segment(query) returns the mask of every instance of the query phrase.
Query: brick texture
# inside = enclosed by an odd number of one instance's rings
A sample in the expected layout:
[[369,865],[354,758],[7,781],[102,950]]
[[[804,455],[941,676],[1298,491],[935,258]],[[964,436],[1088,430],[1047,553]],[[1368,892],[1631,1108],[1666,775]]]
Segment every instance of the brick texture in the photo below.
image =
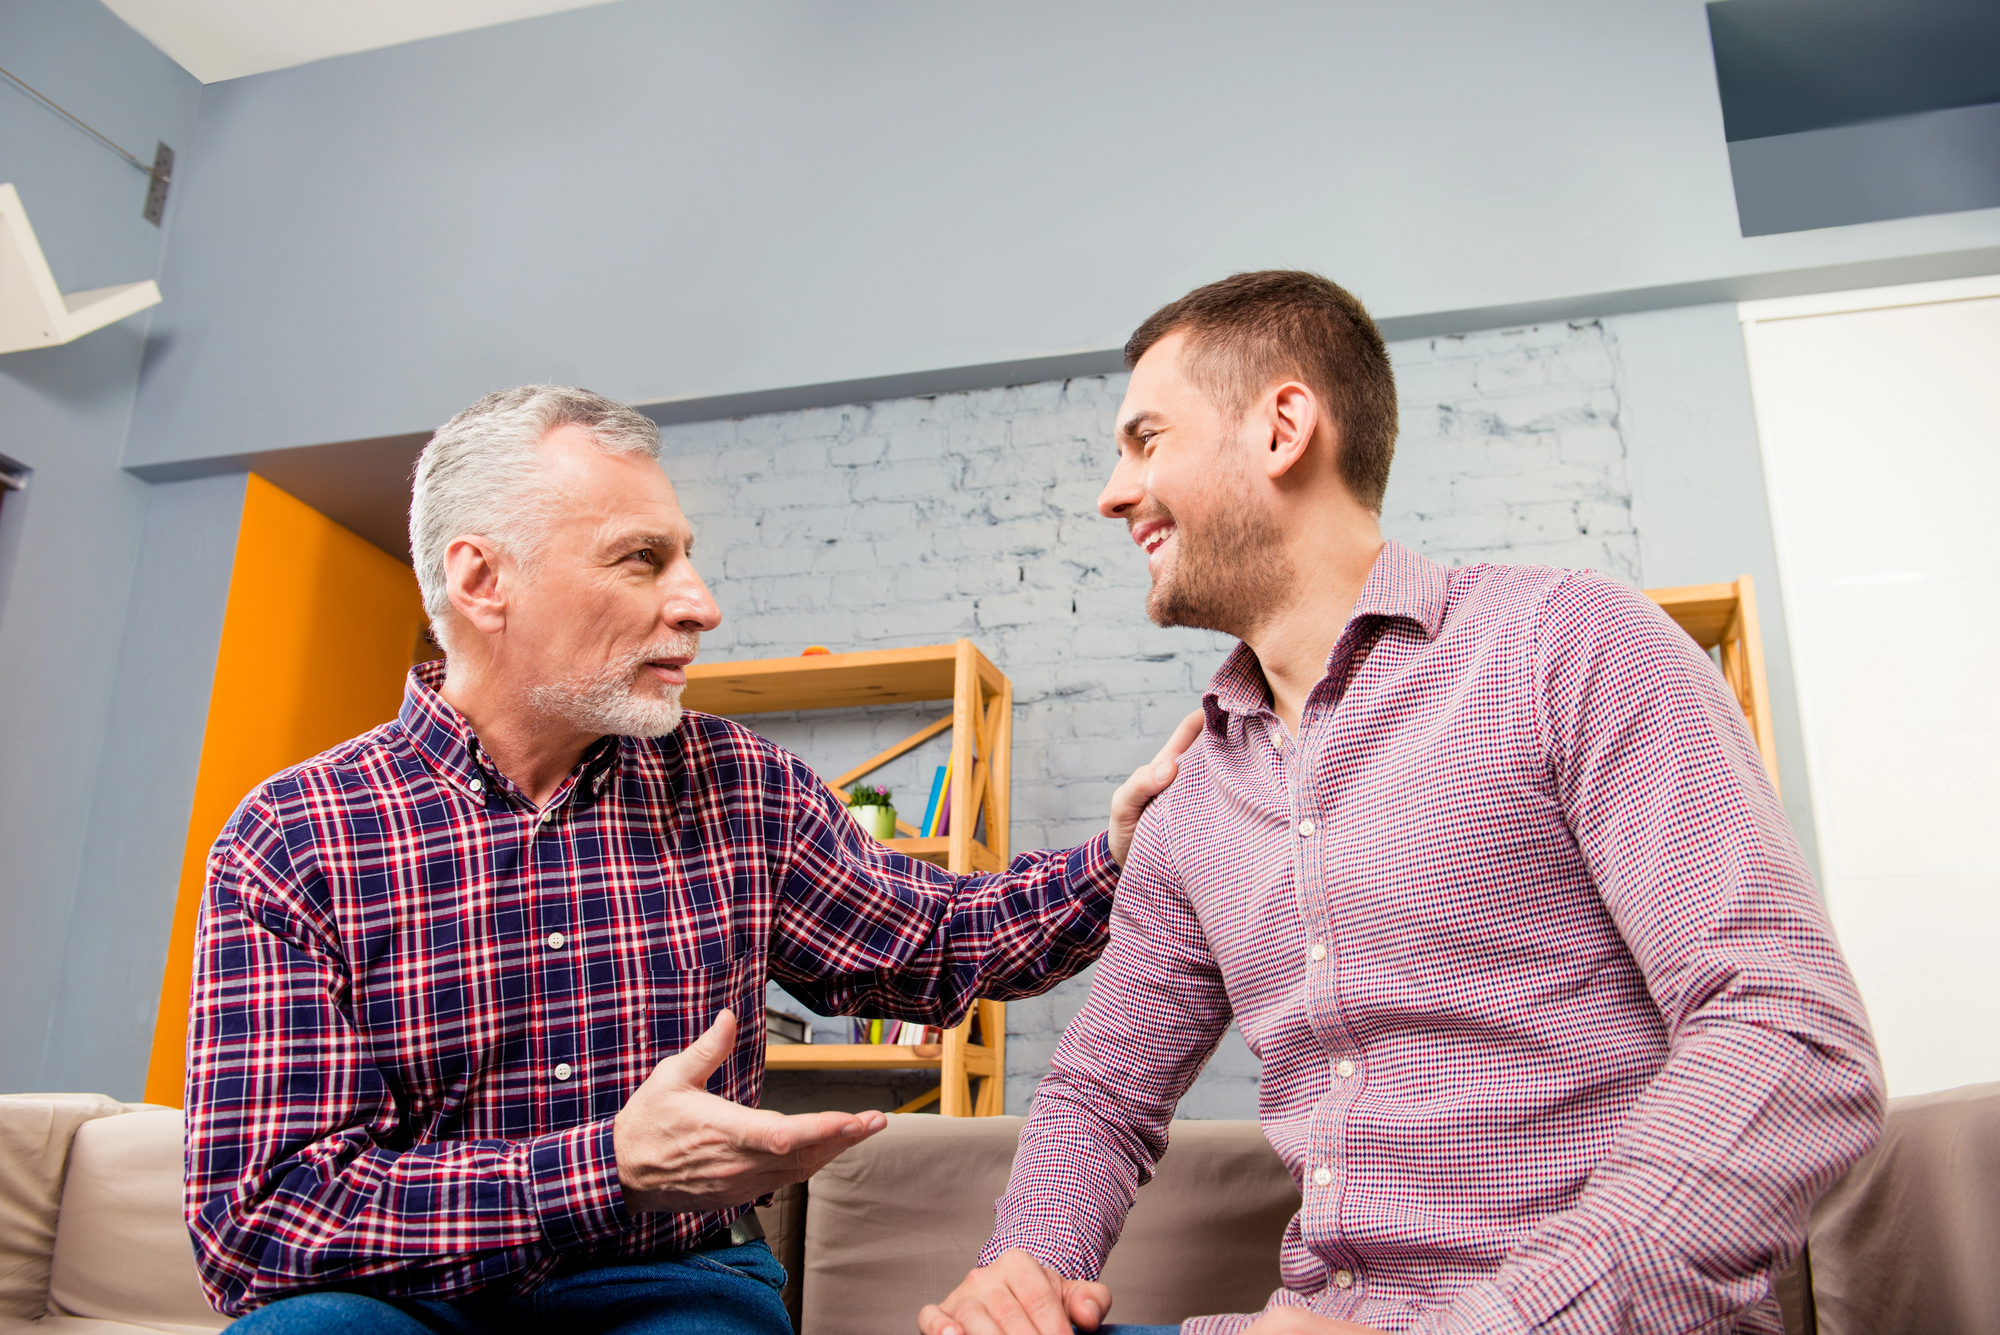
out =
[[[671,427],[664,432],[666,466],[697,529],[696,555],[725,614],[702,650],[707,661],[794,655],[810,643],[850,651],[973,639],[1016,683],[1013,849],[1070,845],[1102,828],[1111,790],[1157,750],[1233,643],[1214,633],[1154,628],[1142,612],[1148,577],[1121,524],[1098,517],[1094,502],[1113,460],[1112,429],[1125,377],[1110,376]],[[1619,365],[1613,320],[1489,332],[1392,344],[1401,394],[1402,432],[1384,512],[1384,531],[1438,560],[1458,564],[1490,560],[1588,566],[1636,583],[1641,575],[1619,419]],[[746,721],[832,776],[944,711],[944,707],[760,716]],[[1062,1028],[1081,1004],[1089,974],[1009,1009],[1008,1111],[1024,1112]],[[1255,1117],[1258,1063],[1233,1031],[1181,1106],[1190,1117]],[[893,1105],[923,1086],[921,1079],[773,1077],[765,1104],[786,1109]],[[908,820],[920,817],[942,740],[877,773]]]

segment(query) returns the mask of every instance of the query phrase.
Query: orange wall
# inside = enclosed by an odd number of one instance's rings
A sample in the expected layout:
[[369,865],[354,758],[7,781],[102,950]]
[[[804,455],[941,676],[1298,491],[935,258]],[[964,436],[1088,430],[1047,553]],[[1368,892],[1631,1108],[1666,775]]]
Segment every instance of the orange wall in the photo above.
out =
[[145,1096],[148,1101],[180,1106],[194,930],[209,848],[241,799],[270,775],[394,717],[424,618],[412,569],[253,473],[248,483],[185,850]]

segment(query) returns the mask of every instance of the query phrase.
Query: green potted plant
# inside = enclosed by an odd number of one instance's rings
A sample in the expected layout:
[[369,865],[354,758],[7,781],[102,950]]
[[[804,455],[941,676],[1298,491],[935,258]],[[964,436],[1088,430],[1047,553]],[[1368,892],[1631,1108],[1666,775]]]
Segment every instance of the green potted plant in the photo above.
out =
[[891,802],[890,790],[867,785],[855,785],[848,794],[848,812],[864,830],[879,840],[888,840],[896,836],[896,813]]

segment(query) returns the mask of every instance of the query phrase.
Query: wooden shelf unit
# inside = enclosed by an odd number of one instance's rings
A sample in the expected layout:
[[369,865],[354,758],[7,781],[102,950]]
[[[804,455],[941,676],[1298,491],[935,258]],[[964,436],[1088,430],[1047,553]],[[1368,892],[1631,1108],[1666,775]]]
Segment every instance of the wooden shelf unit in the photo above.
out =
[[[899,836],[886,846],[958,873],[997,871],[1007,866],[1011,775],[1012,683],[967,639],[955,643],[908,649],[690,665],[682,703],[689,708],[724,716],[949,700],[952,711],[838,777],[830,786],[844,802],[850,784],[949,729],[952,785],[949,835],[919,838],[916,828],[898,819]],[[935,1101],[946,1116],[994,1116],[1004,1112],[1005,1003],[981,999],[936,1045],[767,1044],[768,1070],[846,1070],[937,1069],[940,1088],[896,1111],[914,1111]],[[981,1079],[976,1099],[971,1082]]]
[[1720,650],[1721,670],[1738,700],[1763,759],[1774,790],[1779,789],[1779,773],[1772,727],[1769,694],[1752,576],[1746,574],[1729,583],[1644,590],[1704,651]]

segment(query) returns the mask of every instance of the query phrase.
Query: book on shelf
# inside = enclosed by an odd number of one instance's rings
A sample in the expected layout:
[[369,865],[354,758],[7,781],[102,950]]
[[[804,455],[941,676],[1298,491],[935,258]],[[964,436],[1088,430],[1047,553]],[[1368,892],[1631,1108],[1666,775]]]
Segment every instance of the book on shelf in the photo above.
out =
[[811,1022],[798,1015],[767,1006],[765,1013],[767,1042],[774,1044],[810,1044],[813,1040]]
[[936,827],[949,775],[949,765],[936,767],[924,817],[918,828],[919,836],[930,837],[937,833]]
[[916,1022],[857,1017],[852,1020],[853,1040],[856,1044],[913,1045],[943,1042],[943,1030],[935,1026],[929,1026]]

